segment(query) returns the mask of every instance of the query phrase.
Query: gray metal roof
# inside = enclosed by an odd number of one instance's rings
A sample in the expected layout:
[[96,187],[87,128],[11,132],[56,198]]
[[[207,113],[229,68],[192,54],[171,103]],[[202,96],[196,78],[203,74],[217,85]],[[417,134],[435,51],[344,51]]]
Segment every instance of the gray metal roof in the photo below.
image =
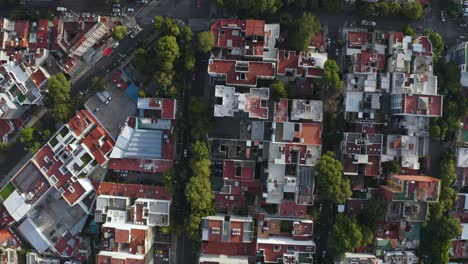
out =
[[128,145],[126,150],[124,156],[128,158],[137,158],[154,159],[158,159],[162,158],[163,131],[158,130],[136,130]]

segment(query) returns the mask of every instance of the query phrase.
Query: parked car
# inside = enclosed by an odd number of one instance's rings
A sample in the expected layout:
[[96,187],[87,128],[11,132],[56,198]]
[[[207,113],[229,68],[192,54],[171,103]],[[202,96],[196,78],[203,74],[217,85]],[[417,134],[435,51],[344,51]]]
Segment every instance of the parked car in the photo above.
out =
[[441,18],[442,22],[446,22],[447,16],[446,10],[441,10]]
[[362,20],[361,23],[362,25],[367,26],[376,26],[376,22],[368,20]]
[[106,90],[104,90],[100,92],[104,95],[104,96],[106,99],[110,101],[112,98],[108,91]]
[[187,158],[188,153],[187,149],[184,149],[183,154],[184,158]]
[[109,100],[100,92],[98,92],[97,95],[100,100],[105,104],[109,104],[110,100]]
[[118,8],[114,8],[111,10],[115,13],[120,13],[120,9]]
[[336,52],[336,56],[339,56],[339,49],[337,47]]
[[130,12],[134,12],[134,8],[128,8],[127,11]]

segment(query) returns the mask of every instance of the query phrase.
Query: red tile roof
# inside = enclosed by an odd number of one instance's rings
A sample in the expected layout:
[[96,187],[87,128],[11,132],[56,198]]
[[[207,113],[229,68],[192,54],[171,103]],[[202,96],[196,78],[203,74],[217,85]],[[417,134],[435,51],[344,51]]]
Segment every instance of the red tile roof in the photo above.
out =
[[20,42],[21,43],[18,43],[20,47],[24,48],[28,47],[28,43],[29,27],[29,21],[25,20],[17,20],[19,21],[15,21],[15,26],[16,38],[18,38]]
[[372,37],[370,33],[366,32],[348,32],[347,38],[348,46],[349,47],[351,48],[361,46],[365,44],[365,43],[369,43],[372,41]]
[[287,122],[288,120],[288,103],[289,103],[288,99],[284,98],[282,98],[278,101],[280,102],[275,102],[274,121],[275,122]]
[[297,204],[293,201],[283,201],[279,206],[279,216],[284,217],[304,218],[307,217],[307,206],[305,205],[299,205]]
[[97,195],[111,195],[127,197],[134,198],[150,198],[162,200],[166,200],[170,201],[171,197],[164,187],[160,186],[154,186],[135,184],[123,184],[108,182],[102,182],[99,186],[97,191]]
[[385,59],[384,55],[376,53],[373,53],[369,51],[362,51],[364,52],[354,54],[354,71],[357,72],[372,72],[383,71],[385,68]]
[[394,44],[401,43],[403,42],[404,34],[403,32],[393,32],[393,42]]
[[115,241],[119,243],[129,243],[130,241],[130,234],[129,230],[121,229],[116,229],[115,232]]
[[405,181],[425,182],[439,182],[442,180],[428,176],[418,175],[393,175],[394,178]]
[[36,87],[41,88],[47,80],[48,79],[44,72],[39,68],[35,72],[31,74],[30,78]]
[[379,156],[368,156],[368,162],[373,164],[367,164],[365,167],[365,175],[368,176],[379,176],[380,174],[380,153]]
[[213,59],[215,60],[210,60],[208,67],[209,74],[223,76],[225,77],[227,85],[242,86],[257,86],[257,79],[273,79],[275,76],[275,63],[271,62],[247,61],[223,60]]
[[245,21],[241,20],[218,19],[211,27],[211,31],[214,37],[214,43],[215,47],[225,48],[230,47],[244,47],[244,40],[241,34],[241,30],[245,30]]
[[443,100],[441,95],[427,95],[409,94],[405,94],[402,102],[404,107],[404,113],[407,114],[421,115],[432,116],[442,116],[442,105],[443,107],[442,100]]
[[91,153],[99,165],[104,165],[108,159],[108,155],[111,151],[114,145],[114,140],[106,133],[102,127],[97,126],[84,138],[83,143],[91,152]]
[[302,123],[301,138],[302,138],[304,139],[303,144],[321,145],[321,124],[315,123]]
[[0,119],[0,142],[3,142],[8,136],[10,134],[14,131],[14,127],[11,121],[6,119]]
[[175,100],[173,99],[163,98],[163,107],[161,117],[164,119],[175,119]]
[[127,158],[121,159],[117,159],[111,158],[108,164],[109,169],[116,170],[121,170],[141,172],[164,172],[170,170],[174,164],[174,160],[155,160],[133,159]]
[[49,20],[45,19],[40,19],[38,22],[37,37],[36,35],[37,41],[36,45],[35,43],[36,48],[38,48],[47,49],[49,45],[48,41],[49,25]]
[[262,20],[246,20],[245,23],[245,35],[248,36],[256,35],[259,36],[264,34],[264,28],[265,22]]
[[324,46],[324,33],[325,32],[321,31],[317,33],[316,33],[312,39],[310,45],[316,48],[323,48]]
[[239,181],[254,181],[254,168],[252,167],[243,167],[240,163],[241,168],[240,169],[240,175],[236,175],[236,169],[235,162],[231,160],[225,160],[224,162],[223,175],[224,178]]
[[278,59],[278,64],[277,75],[285,75],[289,72],[293,73],[295,76],[310,77],[321,77],[323,74],[323,69],[322,69],[315,65],[315,59],[306,57],[306,52],[300,52],[299,55],[294,51],[279,50]]

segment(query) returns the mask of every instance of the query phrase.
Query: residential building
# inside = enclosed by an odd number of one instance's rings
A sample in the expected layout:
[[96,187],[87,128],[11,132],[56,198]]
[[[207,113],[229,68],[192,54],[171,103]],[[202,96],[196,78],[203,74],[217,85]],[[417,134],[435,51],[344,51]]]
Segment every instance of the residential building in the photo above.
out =
[[70,15],[54,19],[51,35],[52,42],[51,45],[51,51],[58,52],[62,52],[66,54],[60,61],[60,66],[62,70],[69,74],[73,74],[86,63],[92,61],[92,57],[96,56],[103,45],[102,41],[109,38],[114,27],[113,21],[108,17],[94,15],[90,16],[76,15],[72,14]]
[[267,104],[269,97],[269,88],[250,88],[250,93],[236,93],[234,87],[223,86],[221,85],[216,85],[215,90],[215,97],[217,98],[217,102],[214,106],[214,117],[233,117],[235,113],[241,111],[249,114],[249,118],[268,119],[269,113]]
[[201,253],[199,263],[232,263],[245,264],[252,263],[255,259],[255,244],[254,237],[255,227],[253,219],[250,217],[243,217],[232,215],[216,215],[204,217],[201,224],[202,232],[202,240]]
[[26,253],[26,264],[33,264],[37,263],[44,264],[60,264],[60,260],[58,259],[46,258],[39,256],[36,252]]
[[388,251],[390,252],[385,252],[383,258],[383,264],[417,264],[419,263],[419,259],[413,251]]
[[456,185],[461,188],[467,185],[468,185],[468,148],[462,147],[458,147],[456,150],[456,162],[457,174],[458,176],[456,181],[455,184]]
[[464,41],[464,42],[459,43],[454,49],[451,54],[451,59],[460,69],[461,78],[460,83],[461,81],[462,86],[468,86],[468,41]]
[[451,259],[467,259],[468,257],[468,224],[466,223],[462,223],[461,225],[462,229],[462,232],[460,236],[451,240],[451,246],[449,251],[449,255]]
[[55,134],[51,138],[35,155],[31,160],[24,165],[7,185],[11,192],[4,200],[5,210],[17,224],[17,230],[40,254],[48,250],[60,256],[70,256],[75,253],[74,243],[79,243],[78,235],[85,223],[86,218],[92,207],[95,195],[93,184],[86,176],[99,166],[106,166],[114,141],[110,136],[99,124],[90,113],[85,110],[81,110]]
[[428,209],[428,203],[438,201],[441,186],[440,179],[433,178],[428,176],[400,175],[389,175],[386,185],[381,185],[381,190],[388,204],[386,219],[389,222],[397,222],[401,221],[416,222],[424,222],[426,218]]
[[135,263],[150,263],[153,258],[153,245],[155,233],[155,226],[169,226],[169,213],[171,202],[171,197],[163,187],[157,186],[150,186],[131,184],[122,184],[106,182],[102,182],[97,191],[97,195],[95,217],[95,221],[104,223],[101,227],[103,248],[99,252],[96,259],[97,263],[111,263],[118,260]]
[[[42,70],[38,69],[33,76],[26,72],[19,66],[14,66],[11,64],[4,64],[0,66],[0,118],[5,119],[15,119],[19,117],[32,105],[38,105],[42,104],[42,94],[38,87],[42,87],[48,77],[40,78],[40,71],[45,76]],[[37,84],[33,81],[41,82]]]
[[280,218],[266,217],[264,214],[260,215],[258,220],[257,243],[257,256],[261,256],[263,263],[294,263],[298,262],[303,263],[312,263],[312,256],[315,252],[315,243],[312,239],[313,231],[313,221],[306,219]]
[[373,264],[383,264],[382,260],[378,259],[375,255],[362,253],[345,253],[345,256],[343,260],[338,263],[343,264],[368,264],[366,263]]

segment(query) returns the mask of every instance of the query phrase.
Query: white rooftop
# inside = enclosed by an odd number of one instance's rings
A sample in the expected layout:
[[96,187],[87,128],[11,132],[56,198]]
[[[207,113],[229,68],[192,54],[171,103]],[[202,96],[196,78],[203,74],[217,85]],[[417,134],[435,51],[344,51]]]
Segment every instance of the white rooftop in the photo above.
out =
[[246,256],[228,256],[224,255],[204,254],[202,253],[200,256],[199,263],[205,263],[203,262],[212,263],[235,264],[248,264],[248,257]]
[[312,240],[295,240],[291,238],[287,237],[270,237],[268,238],[258,238],[257,241],[257,245],[264,244],[284,245],[293,246],[295,245],[300,246],[311,246],[311,247],[315,246],[315,242]]
[[25,197],[21,195],[15,190],[9,196],[3,203],[5,207],[9,213],[13,218],[16,221],[20,221],[26,214],[31,208],[31,205],[25,203],[26,199]]
[[317,122],[321,122],[323,114],[323,102],[319,100],[311,100],[293,99],[292,102],[291,115],[290,120],[309,120]]
[[458,148],[457,155],[457,167],[464,168],[468,168],[468,148]]

